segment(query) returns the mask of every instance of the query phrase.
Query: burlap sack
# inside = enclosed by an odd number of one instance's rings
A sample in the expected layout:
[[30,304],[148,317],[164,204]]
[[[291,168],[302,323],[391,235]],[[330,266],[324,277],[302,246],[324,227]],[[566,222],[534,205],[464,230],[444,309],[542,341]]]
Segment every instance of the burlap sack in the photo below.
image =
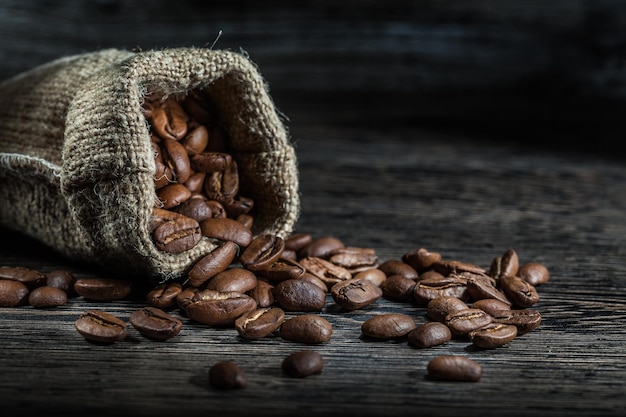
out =
[[215,242],[205,238],[194,248],[181,254],[169,254],[158,250],[151,239],[148,226],[156,196],[153,180],[155,165],[147,122],[141,111],[142,99],[148,93],[183,94],[192,89],[203,89],[215,100],[231,139],[239,170],[241,194],[253,199],[256,212],[254,234],[273,233],[283,236],[290,234],[299,215],[298,174],[295,152],[261,75],[255,65],[242,54],[226,51],[191,48],[173,48],[155,51],[134,52],[119,50],[106,50],[63,58],[21,74],[0,84],[0,213],[2,226],[17,230],[50,246],[71,259],[96,263],[125,277],[148,277],[162,281],[184,275],[196,261],[217,247]]

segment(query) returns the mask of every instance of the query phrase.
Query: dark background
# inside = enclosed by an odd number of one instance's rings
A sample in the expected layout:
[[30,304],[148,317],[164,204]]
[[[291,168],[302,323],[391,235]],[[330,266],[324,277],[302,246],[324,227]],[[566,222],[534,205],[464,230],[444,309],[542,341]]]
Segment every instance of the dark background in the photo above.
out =
[[5,0],[0,4],[0,74],[1,80],[61,56],[111,47],[134,49],[192,46],[245,51],[261,70],[279,109],[289,117],[294,136],[300,123],[338,124],[360,124],[378,126],[417,125],[503,141],[614,154],[626,131],[623,115],[626,96],[626,2],[613,0],[566,0],[386,1],[304,1],[290,2],[237,0],[222,2],[193,0],[165,1],[97,0],[93,1]]

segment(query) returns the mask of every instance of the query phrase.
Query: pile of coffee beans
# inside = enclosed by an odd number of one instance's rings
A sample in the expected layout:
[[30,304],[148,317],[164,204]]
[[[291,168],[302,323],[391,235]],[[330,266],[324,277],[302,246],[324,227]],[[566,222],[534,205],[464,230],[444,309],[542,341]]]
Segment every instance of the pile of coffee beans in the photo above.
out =
[[[194,323],[235,329],[240,338],[257,339],[277,336],[287,341],[310,345],[319,345],[330,342],[333,332],[332,323],[319,314],[333,303],[338,314],[359,309],[374,311],[376,303],[380,298],[419,307],[424,311],[425,321],[404,313],[378,313],[361,323],[362,339],[370,341],[405,339],[409,347],[423,349],[447,343],[452,340],[464,341],[480,349],[494,349],[512,342],[517,336],[536,329],[541,324],[541,313],[533,307],[540,299],[536,287],[549,282],[550,274],[543,264],[532,262],[521,264],[516,252],[511,249],[496,257],[488,268],[455,260],[444,259],[441,254],[421,248],[407,252],[397,259],[381,262],[373,249],[345,245],[341,240],[331,236],[315,238],[309,233],[295,233],[285,239],[266,235],[257,236],[246,243],[227,240],[222,247],[232,246],[232,256],[201,266],[202,274],[193,274],[197,266],[183,279],[156,285],[145,292],[146,306],[131,313],[129,319],[132,326],[146,338],[159,341],[168,340],[178,335],[183,325],[176,313]],[[24,267],[0,267],[0,306],[11,307],[30,304],[36,308],[48,308],[62,305],[69,296],[82,296],[85,300],[114,301],[127,298],[132,288],[131,282],[113,278],[76,278],[68,271],[54,271],[44,274]],[[128,325],[120,318],[101,310],[87,310],[76,320],[75,327],[87,340],[109,344],[125,340]],[[478,381],[482,375],[482,366],[464,355],[443,355],[435,358],[427,365],[427,376],[432,379],[463,381]],[[324,361],[318,352],[303,351],[285,358],[281,366],[285,375],[298,378],[321,373]],[[220,388],[245,388],[248,377],[235,363],[227,363],[211,369],[210,383]]]

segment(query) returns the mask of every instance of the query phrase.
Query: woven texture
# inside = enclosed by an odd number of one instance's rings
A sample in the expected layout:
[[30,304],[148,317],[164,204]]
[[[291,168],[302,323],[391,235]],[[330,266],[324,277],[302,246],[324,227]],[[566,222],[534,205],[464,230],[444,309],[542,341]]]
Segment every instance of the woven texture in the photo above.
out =
[[77,260],[97,263],[107,269],[134,277],[151,277],[162,281],[184,275],[195,262],[215,248],[216,243],[205,237],[195,248],[181,254],[168,254],[156,248],[147,229],[156,197],[153,179],[155,168],[148,125],[141,111],[143,97],[154,92],[182,97],[190,90],[201,89],[211,96],[221,110],[222,120],[232,141],[233,156],[238,162],[242,194],[254,199],[256,210],[254,234],[273,233],[285,237],[292,232],[299,215],[298,173],[295,152],[261,75],[255,65],[245,56],[234,52],[194,48],[174,48],[136,53],[120,50],[106,50],[59,59],[0,83],[0,215],[2,226],[18,230],[54,248],[64,255]]

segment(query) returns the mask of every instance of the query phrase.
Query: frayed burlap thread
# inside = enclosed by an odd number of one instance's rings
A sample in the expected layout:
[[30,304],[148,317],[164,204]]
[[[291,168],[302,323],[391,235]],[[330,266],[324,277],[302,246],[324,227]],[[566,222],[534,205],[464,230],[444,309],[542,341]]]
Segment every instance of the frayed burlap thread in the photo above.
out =
[[297,162],[294,148],[257,67],[246,56],[235,52],[196,48],[172,48],[160,50],[133,52],[112,49],[63,58],[0,83],[0,211],[2,226],[18,230],[46,244],[73,259],[96,263],[109,270],[135,277],[148,277],[163,281],[182,276],[201,258],[216,248],[219,243],[205,237],[195,248],[181,254],[169,254],[158,250],[153,243],[148,227],[152,210],[157,200],[153,180],[155,170],[149,128],[141,110],[144,96],[155,92],[181,98],[192,89],[201,89],[211,96],[220,110],[220,116],[229,134],[240,174],[241,194],[254,200],[256,209],[254,233],[274,233],[283,237],[292,233],[300,211]]

